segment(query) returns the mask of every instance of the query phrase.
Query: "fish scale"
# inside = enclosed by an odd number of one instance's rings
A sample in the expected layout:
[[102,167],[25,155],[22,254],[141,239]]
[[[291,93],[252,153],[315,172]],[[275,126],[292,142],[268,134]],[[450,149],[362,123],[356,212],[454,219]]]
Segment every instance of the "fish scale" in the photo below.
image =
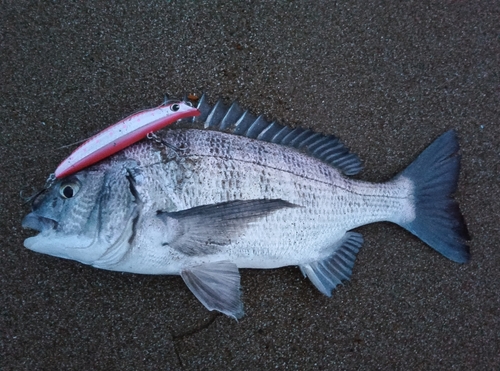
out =
[[[343,178],[336,169],[287,147],[256,141],[250,141],[246,138],[215,131],[187,130],[170,130],[168,134],[168,142],[177,148],[188,148],[178,153],[172,163],[150,167],[145,159],[141,159],[144,168],[172,175],[160,177],[167,182],[170,177],[171,184],[165,186],[181,195],[173,209],[167,209],[164,191],[152,196],[148,183],[137,187],[140,194],[149,193],[155,207],[169,211],[185,210],[202,205],[221,203],[236,200],[269,199],[285,199],[299,207],[291,209],[280,210],[249,227],[246,234],[233,243],[226,246],[223,254],[219,254],[218,259],[225,254],[225,258],[235,261],[239,268],[257,268],[263,264],[270,268],[318,260],[330,254],[335,242],[349,230],[361,225],[380,220],[393,220],[394,215],[399,215],[401,208],[408,208],[406,195],[411,189],[402,187],[403,182],[374,187],[369,183]],[[139,245],[148,243],[148,235],[138,234]],[[179,180],[176,171],[187,171],[192,175]],[[253,251],[247,259],[241,251]],[[206,257],[201,257],[196,264],[206,261]],[[272,249],[274,259],[268,259]],[[152,156],[152,163],[156,163],[156,156]],[[159,176],[151,173],[150,179]],[[290,228],[297,224],[301,229]],[[144,147],[152,147],[147,142]],[[255,257],[262,257],[263,262]]]

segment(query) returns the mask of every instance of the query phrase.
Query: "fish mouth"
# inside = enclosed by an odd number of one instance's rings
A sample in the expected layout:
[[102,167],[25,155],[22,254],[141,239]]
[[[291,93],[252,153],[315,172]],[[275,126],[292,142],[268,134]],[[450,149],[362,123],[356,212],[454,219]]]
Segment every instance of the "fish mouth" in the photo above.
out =
[[45,217],[40,216],[33,213],[31,213],[23,218],[22,223],[22,227],[32,229],[41,232],[56,229],[58,225],[58,222],[52,219]]

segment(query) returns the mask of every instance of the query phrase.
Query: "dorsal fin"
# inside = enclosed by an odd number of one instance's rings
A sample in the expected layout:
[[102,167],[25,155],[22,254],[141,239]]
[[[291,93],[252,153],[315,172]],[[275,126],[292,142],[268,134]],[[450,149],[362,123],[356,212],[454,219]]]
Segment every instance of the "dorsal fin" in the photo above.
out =
[[324,135],[308,129],[287,127],[275,122],[270,122],[262,116],[255,116],[243,109],[235,102],[228,106],[220,100],[213,106],[209,105],[207,97],[204,93],[198,102],[197,107],[201,112],[200,116],[192,118],[192,122],[202,124],[206,128],[242,136],[295,148],[317,158],[341,171],[346,175],[355,175],[361,171],[362,165],[357,155],[350,153],[348,148],[341,143],[339,139],[332,135]]

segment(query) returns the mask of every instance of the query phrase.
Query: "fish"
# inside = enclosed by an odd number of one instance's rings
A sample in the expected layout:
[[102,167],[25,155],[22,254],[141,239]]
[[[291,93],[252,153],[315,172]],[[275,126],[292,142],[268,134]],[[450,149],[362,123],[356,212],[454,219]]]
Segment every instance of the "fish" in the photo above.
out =
[[384,221],[398,224],[445,257],[457,263],[466,263],[470,258],[467,226],[454,195],[457,189],[460,164],[459,144],[456,130],[450,130],[441,135],[406,168],[387,182],[373,183],[352,178],[362,170],[361,160],[337,138],[300,127],[293,128],[252,114],[237,103],[227,105],[219,100],[212,106],[204,94],[196,104],[201,115],[180,122],[161,132],[162,143],[145,139],[132,145],[92,166],[56,181],[32,200],[32,211],[23,218],[22,226],[39,232],[23,241],[25,247],[36,252],[73,260],[101,269],[151,275],[179,275],[198,300],[209,310],[218,311],[238,320],[244,315],[239,269],[273,269],[286,266],[298,266],[302,272],[323,295],[331,296],[334,289],[350,279],[356,257],[363,243],[363,236],[353,229],[363,225]]
[[127,147],[143,138],[149,134],[182,119],[201,114],[189,101],[170,101],[166,100],[163,104],[155,108],[144,110],[131,115],[91,137],[80,146],[57,167],[54,174],[55,178],[63,178],[87,167]]

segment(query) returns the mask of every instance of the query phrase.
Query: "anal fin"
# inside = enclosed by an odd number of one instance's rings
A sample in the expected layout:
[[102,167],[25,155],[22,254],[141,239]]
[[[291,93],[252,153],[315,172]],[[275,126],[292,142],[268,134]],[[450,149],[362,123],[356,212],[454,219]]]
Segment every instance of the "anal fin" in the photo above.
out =
[[312,283],[324,294],[330,297],[332,291],[337,285],[350,278],[355,260],[357,254],[363,242],[363,238],[361,234],[354,232],[347,232],[342,239],[336,243],[337,247],[331,256],[323,260],[310,263],[300,266],[302,273],[309,278]]
[[228,261],[219,261],[221,262],[208,263],[182,270],[181,276],[188,287],[203,305],[209,310],[216,310],[236,319],[241,318],[244,314],[243,305],[240,298],[241,294],[240,289],[240,275],[236,265]]

